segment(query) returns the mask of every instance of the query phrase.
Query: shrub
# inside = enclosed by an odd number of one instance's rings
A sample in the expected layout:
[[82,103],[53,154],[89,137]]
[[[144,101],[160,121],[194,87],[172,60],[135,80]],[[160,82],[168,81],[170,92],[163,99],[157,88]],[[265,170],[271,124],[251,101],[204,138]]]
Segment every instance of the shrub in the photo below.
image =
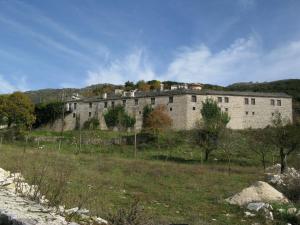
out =
[[124,128],[128,128],[133,127],[136,121],[135,118],[128,115],[123,106],[119,105],[117,105],[117,106],[109,108],[107,112],[104,114],[104,118],[107,126],[110,128],[118,127],[120,129]]
[[99,128],[100,123],[98,119],[96,118],[92,118],[88,120],[83,124],[83,128],[85,129],[92,130]]

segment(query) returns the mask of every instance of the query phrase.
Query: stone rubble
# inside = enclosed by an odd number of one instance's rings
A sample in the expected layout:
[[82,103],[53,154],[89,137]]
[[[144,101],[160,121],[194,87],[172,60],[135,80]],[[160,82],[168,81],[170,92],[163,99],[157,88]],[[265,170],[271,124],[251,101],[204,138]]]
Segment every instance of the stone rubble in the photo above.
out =
[[[63,206],[59,206],[56,208],[47,206],[48,201],[45,196],[40,194],[36,185],[30,185],[26,183],[24,177],[19,173],[11,173],[1,168],[0,169],[0,224],[29,225],[78,225],[78,223],[72,222],[67,222],[65,217],[75,213],[80,219],[80,224],[89,224],[96,225],[107,224],[107,221],[99,217],[89,216],[89,211],[90,210],[76,207],[71,209],[67,209]],[[32,201],[28,199],[37,199],[37,201]]]
[[281,193],[267,183],[262,181],[258,181],[249,187],[242,190],[242,191],[227,199],[225,200],[231,204],[233,204],[241,206],[245,206],[250,203],[252,202],[256,202],[277,203],[287,203],[289,202],[287,198]]

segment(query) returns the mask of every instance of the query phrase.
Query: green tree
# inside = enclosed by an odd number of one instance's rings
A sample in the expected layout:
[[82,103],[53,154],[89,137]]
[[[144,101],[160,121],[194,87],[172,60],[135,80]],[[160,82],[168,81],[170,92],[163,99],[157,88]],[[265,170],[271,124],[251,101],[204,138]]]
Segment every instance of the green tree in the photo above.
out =
[[120,129],[133,127],[136,121],[134,117],[129,116],[122,105],[117,105],[117,106],[109,108],[108,111],[104,114],[104,118],[107,126],[110,128],[117,127]]
[[7,109],[6,111],[7,103],[7,96],[5,95],[0,95],[0,125],[6,125],[7,123]]
[[153,90],[160,90],[160,86],[161,82],[157,80],[153,80],[146,82],[150,85],[150,89]]
[[298,124],[292,125],[289,121],[285,121],[279,113],[276,113],[273,120],[273,124],[274,128],[273,131],[272,140],[274,144],[277,148],[279,152],[281,168],[281,173],[285,172],[287,168],[287,163],[288,157],[292,152],[299,151],[300,147],[300,125]]
[[203,122],[199,128],[198,133],[199,142],[200,146],[204,148],[205,156],[204,160],[207,161],[209,157],[209,155],[213,150],[217,149],[218,145],[219,137],[221,133],[226,127],[226,126],[230,120],[230,118],[227,113],[228,112],[222,112],[222,111],[215,101],[211,99],[206,99],[202,104],[203,106],[201,110],[202,119],[202,123]]
[[6,106],[5,104],[4,110],[6,114],[7,118],[7,124],[10,128],[12,124],[18,127],[25,127],[29,128],[34,123],[35,119],[34,110],[34,106],[30,99],[24,94],[20,92],[15,92],[7,97]]
[[140,91],[149,91],[150,89],[150,85],[145,82],[144,80],[141,80],[137,82],[136,85],[137,89]]
[[133,82],[129,81],[128,81],[126,82],[125,83],[125,90],[128,91],[136,89],[135,88],[135,84]]

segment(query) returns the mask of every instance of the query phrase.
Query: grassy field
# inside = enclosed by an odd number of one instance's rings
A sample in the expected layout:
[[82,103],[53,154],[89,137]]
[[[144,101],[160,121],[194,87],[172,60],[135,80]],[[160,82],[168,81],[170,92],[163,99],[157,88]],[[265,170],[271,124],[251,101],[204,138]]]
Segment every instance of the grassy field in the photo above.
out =
[[[155,219],[158,224],[184,223],[193,224],[203,224],[203,221],[213,224],[251,224],[255,222],[264,222],[262,218],[245,218],[242,210],[237,207],[226,204],[224,199],[246,187],[255,181],[263,179],[263,171],[257,157],[244,147],[235,150],[232,159],[233,163],[230,175],[228,171],[227,164],[223,159],[225,154],[219,151],[212,155],[209,163],[201,163],[201,151],[195,146],[186,142],[178,144],[165,146],[164,142],[159,146],[150,146],[139,148],[137,155],[134,159],[134,147],[130,145],[108,145],[103,146],[93,145],[83,145],[80,153],[75,149],[77,145],[68,143],[62,143],[60,152],[58,149],[58,143],[39,143],[43,148],[38,148],[36,143],[29,144],[24,149],[24,143],[17,142],[13,144],[3,144],[0,148],[0,167],[13,171],[21,171],[30,183],[40,183],[43,192],[58,203],[71,207],[82,205],[101,217],[106,218],[110,213],[122,208],[126,208],[133,200],[138,199],[143,207],[145,213]],[[112,134],[107,133],[105,137],[111,137]],[[51,133],[50,136],[56,136],[55,133]],[[294,158],[295,163],[300,159]],[[77,134],[64,134],[76,136]],[[269,163],[273,160],[270,156]]]

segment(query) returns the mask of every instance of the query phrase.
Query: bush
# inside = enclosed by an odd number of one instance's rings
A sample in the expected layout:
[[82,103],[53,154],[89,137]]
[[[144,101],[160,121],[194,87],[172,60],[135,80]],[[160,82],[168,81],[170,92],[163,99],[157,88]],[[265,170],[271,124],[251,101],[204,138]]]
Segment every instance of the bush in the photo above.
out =
[[124,128],[128,128],[133,127],[136,121],[135,118],[128,115],[123,106],[119,105],[115,106],[117,107],[112,107],[108,109],[108,110],[104,115],[104,117],[107,127],[111,128],[118,127],[119,129]]
[[99,128],[100,123],[98,119],[96,118],[92,118],[88,120],[83,124],[83,128],[85,129],[92,130]]

